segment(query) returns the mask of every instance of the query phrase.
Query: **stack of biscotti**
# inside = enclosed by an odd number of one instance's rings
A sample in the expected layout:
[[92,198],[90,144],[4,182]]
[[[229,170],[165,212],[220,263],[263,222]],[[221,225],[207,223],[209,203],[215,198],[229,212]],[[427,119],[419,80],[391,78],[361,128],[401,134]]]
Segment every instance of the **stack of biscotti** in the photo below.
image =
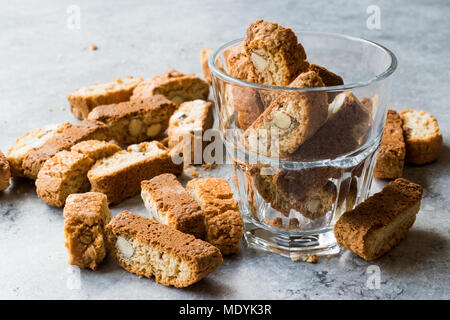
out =
[[406,235],[408,231],[412,226],[415,221],[417,212],[419,211],[423,191],[421,186],[401,178],[389,183],[386,187],[380,192],[373,195],[350,211],[346,212],[340,217],[335,226],[334,231],[338,243],[357,254],[365,260],[372,260],[380,257],[397,245]]

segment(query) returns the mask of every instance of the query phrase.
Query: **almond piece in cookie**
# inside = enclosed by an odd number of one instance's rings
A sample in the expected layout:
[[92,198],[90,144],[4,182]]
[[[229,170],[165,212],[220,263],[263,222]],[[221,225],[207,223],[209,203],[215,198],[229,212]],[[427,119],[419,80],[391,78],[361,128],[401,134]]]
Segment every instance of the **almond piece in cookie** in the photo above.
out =
[[406,146],[406,160],[407,162],[420,165],[435,161],[441,153],[443,141],[442,134],[435,117],[430,114],[423,111],[411,110],[402,110],[400,116],[403,121],[403,128]]
[[350,211],[344,213],[337,222],[334,229],[335,236],[339,244],[345,247],[358,255],[364,259],[369,261],[380,257],[389,251],[399,243],[402,239],[406,237],[408,231],[414,223],[419,210],[423,191],[421,186],[401,178],[389,183],[382,191],[373,195]]
[[155,95],[163,95],[168,99],[178,105],[186,101],[190,101],[198,99],[207,100],[209,93],[209,87],[208,83],[193,74],[184,74],[174,70],[170,71],[154,77],[152,79],[143,81],[136,87],[130,100],[142,100]]
[[247,29],[244,45],[247,55],[250,59],[258,80],[257,82],[261,84],[280,86],[288,86],[300,73],[308,70],[309,65],[306,61],[306,54],[301,44],[298,43],[297,37],[293,31],[278,24],[260,19],[250,25]]
[[[278,157],[285,157],[297,150],[299,146],[312,136],[327,121],[328,111],[327,92],[300,92],[288,92],[279,96],[258,118],[244,133],[241,139],[242,144],[250,151],[266,156]],[[314,71],[309,71],[301,74],[291,83],[290,87],[323,87],[324,85],[319,76]]]
[[215,270],[223,261],[220,251],[213,245],[148,218],[136,215],[128,211],[124,211],[115,217],[111,221],[105,228],[107,237],[108,248],[112,256],[119,264],[124,269],[139,276],[148,277],[154,277],[155,281],[164,285],[180,288],[189,286],[199,281]]
[[356,149],[363,141],[371,125],[370,119],[370,114],[367,109],[352,92],[345,92],[338,95],[329,106],[329,117],[325,124],[308,140],[301,145],[295,152],[288,157],[289,160],[298,161],[306,161],[324,159],[332,159]]
[[46,160],[50,159],[53,156],[59,151],[68,150],[74,145],[81,141],[90,140],[109,140],[109,132],[107,127],[102,122],[87,120],[80,122],[82,123],[67,126],[59,133],[54,135],[38,148],[33,149],[26,154],[23,160],[22,166],[24,170],[24,175],[31,179],[36,179],[39,171]]
[[376,165],[374,171],[374,178],[380,178],[393,179],[402,177],[406,150],[403,134],[402,121],[398,113],[393,110],[388,110],[386,121],[384,129],[379,153],[378,154]]
[[108,224],[111,219],[111,213],[107,204],[107,199],[105,195],[101,193],[91,192],[86,193],[72,194],[67,198],[64,210],[64,227],[65,243],[69,256],[69,264],[76,265],[82,268],[89,268],[95,271],[107,254],[106,245],[106,236],[104,232],[104,227]]
[[206,235],[205,240],[221,250],[222,255],[236,254],[241,250],[239,244],[243,234],[243,221],[239,211],[237,202],[233,197],[233,193],[227,181],[221,178],[200,178],[191,180],[187,184],[186,189],[190,194],[199,204],[205,216],[206,228]]
[[10,179],[11,175],[9,163],[4,155],[0,150],[0,191],[2,191],[8,188],[10,184]]
[[57,153],[45,162],[40,170],[35,183],[38,197],[45,201],[49,205],[59,207],[64,206],[66,199],[70,194],[89,191],[89,182],[87,178],[87,173],[93,164],[93,160],[87,156],[77,152],[71,151],[62,151]]
[[213,49],[209,48],[205,48],[200,51],[200,59],[203,76],[209,85],[211,84],[211,76],[209,67],[208,62],[209,58],[213,51]]
[[80,88],[74,92],[67,95],[67,99],[69,100],[71,107],[71,112],[77,117],[81,119],[87,119],[89,112],[99,105],[104,105],[122,102],[130,99],[134,89],[142,80],[142,78],[124,77],[126,78],[119,78],[113,81],[98,83],[93,85]]
[[24,170],[22,164],[25,157],[28,153],[34,150],[39,148],[51,138],[55,135],[61,132],[72,125],[68,121],[60,124],[50,124],[45,126],[41,128],[35,129],[16,139],[15,143],[9,150],[7,156],[7,160],[10,162],[11,172],[13,176],[24,176]]
[[133,196],[139,193],[141,189],[141,181],[150,179],[163,173],[169,173],[180,174],[183,169],[183,164],[175,164],[172,160],[169,150],[157,141],[153,141],[129,146],[127,150],[120,151],[109,157],[97,161],[93,167],[88,171],[88,178],[91,184],[91,191],[96,192],[101,192],[107,195],[109,203],[118,203],[125,199]]
[[201,100],[193,100],[195,101],[184,102],[172,116],[169,122],[168,136],[169,138],[168,144],[169,148],[173,148],[178,145],[181,152],[184,154],[186,163],[194,164],[201,164],[203,160],[203,149],[208,143],[208,141],[203,141],[203,135],[205,131],[212,128],[214,120],[213,117],[212,103]]
[[161,135],[167,128],[170,117],[177,107],[173,102],[161,95],[155,95],[141,100],[129,101],[116,104],[106,105],[97,107],[89,114],[88,119],[93,120],[100,121],[106,124],[110,131],[112,138],[119,143],[128,145],[154,139]]
[[198,238],[203,238],[205,234],[205,220],[204,215],[200,207],[197,203],[187,192],[173,174],[162,174],[149,180],[141,181],[141,196],[148,211],[151,218],[159,222],[172,227],[182,232],[191,234]]

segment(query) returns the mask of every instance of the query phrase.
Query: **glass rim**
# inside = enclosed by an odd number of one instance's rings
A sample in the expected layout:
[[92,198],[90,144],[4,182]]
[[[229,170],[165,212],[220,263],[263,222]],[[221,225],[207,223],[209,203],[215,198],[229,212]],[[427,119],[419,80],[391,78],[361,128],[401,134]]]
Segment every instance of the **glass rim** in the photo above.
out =
[[243,86],[251,87],[257,89],[281,90],[286,91],[314,91],[318,92],[323,91],[334,91],[349,90],[357,88],[364,87],[385,79],[392,75],[396,69],[398,63],[395,54],[390,50],[384,46],[375,42],[366,39],[339,33],[320,32],[312,31],[301,31],[299,34],[320,35],[330,36],[358,42],[365,43],[377,48],[382,51],[390,57],[391,62],[387,69],[375,76],[367,80],[346,84],[336,86],[305,88],[286,87],[266,85],[253,83],[230,76],[219,68],[216,64],[216,59],[220,52],[229,47],[238,43],[242,42],[245,38],[240,38],[226,43],[221,46],[212,53],[208,61],[208,65],[212,73],[223,80]]

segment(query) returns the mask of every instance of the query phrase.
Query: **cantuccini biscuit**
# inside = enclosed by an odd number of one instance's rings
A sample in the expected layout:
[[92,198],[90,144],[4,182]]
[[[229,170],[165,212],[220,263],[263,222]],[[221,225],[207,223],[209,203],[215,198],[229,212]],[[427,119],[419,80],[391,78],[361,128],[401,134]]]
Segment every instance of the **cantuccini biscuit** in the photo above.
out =
[[186,189],[199,204],[205,216],[206,226],[206,235],[205,240],[220,249],[221,253],[226,255],[238,253],[240,249],[239,243],[243,235],[243,221],[239,211],[237,202],[233,197],[233,193],[227,181],[221,178],[201,178],[190,180],[187,184]]
[[100,121],[104,123],[108,126],[111,135],[113,139],[122,144],[128,144],[139,143],[150,139],[154,139],[161,135],[167,128],[170,117],[177,108],[175,104],[161,95],[155,95],[144,99],[124,102],[116,104],[106,105],[97,107],[89,114],[88,119]]
[[47,160],[54,156],[57,152],[70,149],[71,147],[79,142],[87,140],[109,140],[109,133],[106,125],[97,121],[85,120],[78,124],[68,126],[59,133],[53,136],[38,148],[34,149],[26,154],[23,160],[24,175],[29,178],[36,179],[39,171],[46,160]]
[[211,84],[211,76],[209,67],[208,62],[209,58],[213,51],[213,49],[209,48],[205,48],[200,51],[200,59],[203,76],[209,85]]
[[64,150],[56,154],[45,162],[39,172],[35,183],[38,196],[51,206],[62,207],[70,194],[75,193],[85,192],[89,190],[89,182],[87,178],[87,173],[94,161],[87,156],[77,152]]
[[159,222],[172,227],[182,232],[191,234],[198,238],[203,238],[205,234],[205,220],[203,212],[197,202],[192,198],[173,174],[162,174],[149,180],[145,180],[141,182],[141,196],[148,211],[151,218]]
[[0,150],[0,191],[2,191],[8,188],[10,184],[10,179],[11,175],[9,163],[4,155]]
[[148,218],[136,215],[127,211],[123,211],[111,220],[106,229],[108,247],[113,258],[118,262],[121,267],[130,272],[145,277],[154,277],[155,281],[167,286],[174,286],[180,288],[189,286],[199,281],[215,270],[223,261],[221,253],[218,249],[206,242]]
[[260,19],[253,23],[247,28],[244,46],[258,79],[258,83],[279,86],[288,86],[300,73],[308,70],[310,64],[306,62],[306,54],[301,44],[298,43],[297,37],[293,31],[278,24]]
[[371,124],[370,119],[370,115],[365,106],[360,103],[357,97],[352,92],[345,92],[338,95],[329,106],[329,116],[326,122],[310,139],[305,142],[292,154],[287,159],[294,161],[300,161],[326,159],[332,159],[356,149],[363,141]]
[[109,203],[117,203],[140,192],[140,185],[141,181],[150,179],[163,173],[169,173],[180,174],[183,169],[183,164],[175,164],[172,160],[169,150],[157,141],[152,141],[129,146],[127,150],[120,151],[107,158],[97,161],[88,173],[88,177],[91,184],[91,191],[96,192],[101,192],[107,195]]
[[203,141],[203,135],[205,131],[212,128],[214,120],[213,117],[212,103],[201,100],[193,100],[195,101],[184,102],[172,116],[169,122],[168,136],[169,138],[168,144],[169,148],[173,148],[181,143],[179,147],[185,158],[185,162],[199,164],[202,162],[203,149],[208,143],[208,141]]
[[72,146],[70,150],[76,152],[81,153],[89,157],[95,162],[103,158],[108,157],[112,155],[117,152],[122,150],[118,145],[104,141],[94,140],[87,140],[76,144],[76,145]]
[[170,71],[154,77],[152,79],[141,82],[135,89],[131,98],[131,100],[141,100],[154,95],[163,95],[176,104],[179,105],[183,102],[199,99],[206,100],[209,94],[209,87],[208,83],[193,74],[184,74],[174,70]]
[[419,210],[423,191],[421,186],[401,178],[389,183],[382,191],[373,195],[350,211],[343,214],[337,222],[334,229],[335,236],[339,244],[343,246],[357,254],[365,260],[373,260],[380,257],[397,245],[406,235],[416,219],[416,215]]
[[376,165],[373,174],[375,178],[384,178],[393,179],[402,177],[405,157],[405,145],[402,126],[402,121],[398,113],[393,110],[388,110],[386,121],[384,129],[380,148],[377,159]]
[[126,78],[119,78],[113,81],[98,83],[93,85],[80,88],[74,92],[67,95],[67,98],[71,106],[71,112],[77,117],[81,119],[86,119],[91,110],[100,105],[104,105],[117,103],[129,100],[135,87],[142,81],[142,78],[124,77]]
[[111,219],[111,213],[107,204],[107,198],[103,193],[90,192],[78,194],[72,194],[67,198],[63,213],[65,218],[64,223],[65,246],[69,255],[68,263],[83,268],[88,268],[95,270],[107,254],[106,245],[106,237],[104,231],[104,227],[108,224]]
[[[328,110],[327,94],[324,92],[289,92],[279,96],[258,118],[244,133],[241,139],[242,144],[250,151],[266,156],[276,156],[285,157],[297,150],[300,145],[314,134],[327,120]],[[303,73],[290,84],[290,87],[323,87],[324,85],[319,76],[313,71]]]
[[24,170],[22,164],[25,157],[29,152],[39,148],[47,141],[55,135],[61,132],[72,125],[68,121],[60,124],[53,124],[47,125],[41,128],[35,129],[16,139],[15,143],[9,150],[7,156],[11,168],[11,172],[13,176],[24,176]]
[[442,134],[435,117],[430,114],[423,111],[411,110],[402,110],[400,114],[401,118],[403,121],[403,128],[406,147],[406,161],[415,164],[422,164],[429,163],[435,160],[439,157],[442,147],[443,141]]
[[[310,64],[309,66],[309,70],[312,71],[316,72],[322,80],[326,87],[336,86],[343,85],[344,83],[343,78],[338,75],[325,68],[325,67],[314,64]],[[328,102],[331,103],[337,94],[336,92],[328,92]]]

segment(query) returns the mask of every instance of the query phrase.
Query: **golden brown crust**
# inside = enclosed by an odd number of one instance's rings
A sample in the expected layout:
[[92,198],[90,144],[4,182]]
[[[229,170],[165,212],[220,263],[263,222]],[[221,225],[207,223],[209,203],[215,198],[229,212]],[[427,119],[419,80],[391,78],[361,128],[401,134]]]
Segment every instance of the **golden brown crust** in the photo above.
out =
[[84,268],[96,269],[106,255],[106,237],[104,233],[104,228],[111,219],[111,213],[108,208],[106,196],[102,193],[89,192],[80,194],[71,194],[67,199],[64,209],[64,215],[65,219],[64,223],[65,245],[69,254],[69,259],[68,263]]
[[66,127],[62,132],[55,135],[44,143],[42,146],[27,153],[23,160],[24,175],[31,179],[36,179],[39,171],[46,160],[47,160],[54,156],[57,152],[70,149],[74,145],[79,142],[87,140],[109,140],[109,134],[108,129],[102,122],[87,120],[82,121],[84,122]]
[[239,211],[237,202],[233,197],[233,193],[227,181],[221,178],[203,178],[190,180],[187,184],[186,189],[199,204],[204,213],[206,222],[206,241],[219,248],[223,255],[238,253],[240,249],[239,244],[243,234],[243,221]]
[[0,191],[2,191],[8,188],[10,184],[10,179],[11,175],[9,163],[4,155],[0,150]]
[[373,195],[350,211],[344,213],[336,223],[334,231],[338,243],[367,260],[373,260],[383,255],[395,246],[405,237],[407,232],[414,222],[417,213],[419,209],[423,191],[421,186],[404,179],[399,178],[394,181],[389,183],[382,191]]
[[45,162],[40,170],[35,183],[37,195],[49,205],[59,207],[63,206],[68,196],[73,193],[85,192],[89,190],[89,182],[86,175],[94,161],[87,156],[77,152],[71,151],[62,151],[57,153]]
[[198,99],[207,100],[209,93],[209,87],[208,83],[193,74],[184,74],[174,70],[161,74],[152,78],[152,79],[141,82],[135,89],[131,98],[131,100],[142,100],[154,95],[163,95],[168,99],[179,105],[183,102],[190,101]]
[[126,151],[124,150],[116,153],[110,157],[97,161],[96,163],[88,173],[88,177],[91,184],[91,191],[97,192],[101,192],[107,195],[109,203],[118,203],[127,198],[135,195],[140,192],[140,185],[141,181],[150,179],[163,173],[169,173],[180,174],[183,169],[183,164],[175,164],[172,160],[170,153],[163,145],[156,141],[152,141],[130,146]]
[[[108,242],[108,247],[114,259],[126,270],[140,276],[149,277],[155,277],[155,281],[168,286],[171,285],[177,287],[186,287],[200,280],[216,269],[223,261],[219,250],[206,242],[162,224],[147,218],[139,216],[127,211],[123,211],[112,220],[106,227],[106,231]],[[171,256],[178,264],[171,267],[178,267],[184,263],[188,270],[179,270],[170,277],[165,276],[165,272],[170,267],[167,262],[161,262],[162,266],[165,270],[158,270],[158,266],[156,263],[161,261],[150,257],[144,257],[147,259],[143,263],[139,263],[134,260],[132,255],[129,260],[122,258],[116,244],[119,235],[120,236],[135,240],[140,245],[147,249],[152,249],[159,253],[160,257]]]
[[420,165],[435,161],[441,153],[443,141],[442,134],[435,117],[423,111],[411,110],[402,110],[400,114],[403,121],[403,129],[406,147],[406,160],[407,162]]
[[88,119],[100,121],[106,124],[110,131],[112,138],[118,142],[124,144],[129,144],[138,143],[152,139],[157,139],[167,129],[169,120],[171,116],[176,109],[176,105],[162,95],[155,95],[144,99],[124,102],[116,104],[106,105],[97,107],[89,114]]
[[374,171],[374,178],[382,178],[393,179],[401,177],[403,174],[403,169],[406,152],[402,126],[402,121],[398,113],[394,110],[388,110],[387,116],[380,148],[377,159],[376,165]]
[[71,112],[77,117],[81,119],[86,119],[90,111],[96,107],[102,105],[117,103],[129,100],[135,87],[142,81],[142,78],[125,77],[124,79],[119,78],[113,81],[98,83],[91,86],[85,87],[78,89],[74,92],[67,95],[67,98],[71,106]]
[[209,58],[213,51],[213,49],[211,48],[203,48],[200,52],[200,59],[203,76],[209,85],[211,84],[211,76],[209,67],[208,62]]
[[314,64],[310,64],[309,66],[309,70],[312,71],[316,72],[322,80],[326,87],[342,85],[344,84],[343,78],[338,75],[325,68],[325,67]]
[[103,158],[108,157],[122,150],[118,145],[104,141],[94,140],[86,140],[88,141],[83,141],[71,147],[70,151],[73,151],[84,154],[93,160],[94,162]]
[[186,191],[181,184],[173,174],[162,174],[149,180],[141,181],[141,196],[148,211],[149,211],[150,217],[157,221],[172,227],[182,232],[191,234],[198,238],[203,238],[205,234],[205,220],[204,215],[200,207],[197,203]]

